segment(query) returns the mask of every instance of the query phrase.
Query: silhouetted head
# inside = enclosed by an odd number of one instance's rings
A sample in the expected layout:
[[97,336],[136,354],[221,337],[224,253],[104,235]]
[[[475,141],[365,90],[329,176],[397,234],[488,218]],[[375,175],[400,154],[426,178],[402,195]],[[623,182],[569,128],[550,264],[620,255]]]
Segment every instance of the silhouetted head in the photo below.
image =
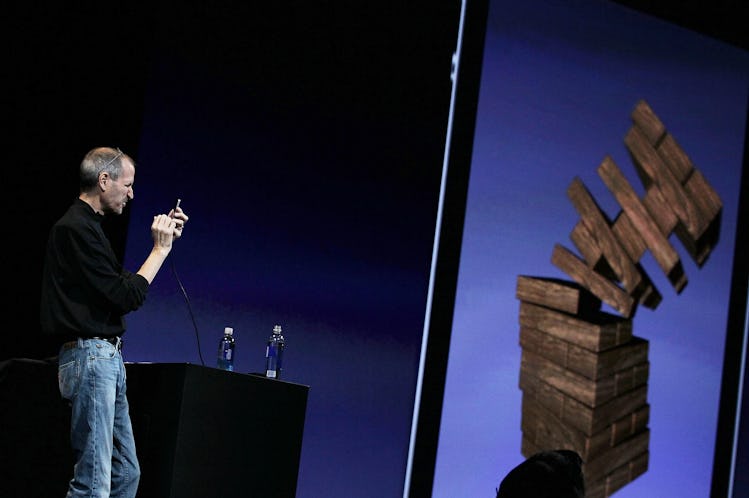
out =
[[577,452],[570,450],[555,450],[553,451],[544,451],[533,455],[510,471],[501,482],[495,498],[585,498],[584,481],[582,470],[582,460]]

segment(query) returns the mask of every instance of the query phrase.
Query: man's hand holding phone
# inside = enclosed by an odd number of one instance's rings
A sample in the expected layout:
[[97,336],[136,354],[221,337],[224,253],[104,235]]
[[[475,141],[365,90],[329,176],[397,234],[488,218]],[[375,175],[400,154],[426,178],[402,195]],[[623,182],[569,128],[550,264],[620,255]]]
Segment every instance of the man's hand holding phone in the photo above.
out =
[[184,226],[188,219],[187,215],[184,212],[180,207],[181,199],[177,198],[174,206],[172,210],[170,211],[169,216],[174,220],[175,224],[173,233],[175,239],[181,237]]

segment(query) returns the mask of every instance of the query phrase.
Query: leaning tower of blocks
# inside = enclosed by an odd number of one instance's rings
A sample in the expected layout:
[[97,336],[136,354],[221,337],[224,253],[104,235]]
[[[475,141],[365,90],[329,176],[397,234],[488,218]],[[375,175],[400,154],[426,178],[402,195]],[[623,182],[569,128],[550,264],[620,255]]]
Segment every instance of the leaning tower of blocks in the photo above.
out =
[[[705,263],[719,236],[722,201],[648,104],[641,100],[631,114],[632,125],[623,139],[645,192],[640,198],[610,156],[605,157],[596,170],[622,210],[612,219],[603,211],[579,177],[573,180],[566,191],[580,218],[569,235],[578,253],[556,243],[550,260],[572,280],[523,275],[517,277],[516,296],[520,303],[519,312],[521,359],[519,386],[522,391],[522,453],[526,458],[538,451],[563,448],[576,450],[583,459],[587,498],[608,497],[647,471],[649,457],[648,340],[634,335],[632,320],[638,305],[655,310],[662,298],[639,262],[648,250],[678,295],[687,283],[679,255],[669,240],[674,233],[699,268]],[[604,312],[601,303],[605,303],[614,311]]]

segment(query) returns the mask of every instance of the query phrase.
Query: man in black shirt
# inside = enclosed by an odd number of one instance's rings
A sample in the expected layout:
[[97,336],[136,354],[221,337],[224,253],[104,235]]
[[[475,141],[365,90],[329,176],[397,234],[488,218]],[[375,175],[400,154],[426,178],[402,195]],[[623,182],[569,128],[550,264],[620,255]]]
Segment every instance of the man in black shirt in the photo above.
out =
[[67,497],[100,497],[135,498],[140,476],[126,394],[125,369],[121,353],[121,338],[125,331],[124,315],[139,308],[144,302],[149,287],[171,250],[173,241],[181,236],[188,217],[179,207],[167,213],[154,216],[151,228],[153,248],[136,273],[128,271],[119,263],[101,226],[105,215],[119,215],[133,195],[135,164],[129,156],[118,149],[99,147],[88,152],[80,164],[80,195],[50,230],[42,278],[40,319],[43,332],[59,341],[58,378],[60,393],[71,405],[71,442],[75,458],[73,477],[70,482]]

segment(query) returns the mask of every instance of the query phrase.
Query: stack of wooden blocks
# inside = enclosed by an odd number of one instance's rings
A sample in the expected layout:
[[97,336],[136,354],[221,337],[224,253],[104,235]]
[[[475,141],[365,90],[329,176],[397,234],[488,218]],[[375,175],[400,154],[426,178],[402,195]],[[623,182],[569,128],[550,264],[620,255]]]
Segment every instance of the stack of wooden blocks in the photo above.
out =
[[[668,239],[674,232],[697,265],[701,268],[718,240],[723,203],[646,102],[640,100],[632,114],[633,124],[624,140],[646,193],[641,200],[612,159],[606,156],[597,172],[623,209],[612,222],[579,179],[575,177],[567,192],[580,217],[570,236],[582,258],[557,243],[552,253],[552,263],[570,276],[570,280],[521,275],[517,278],[516,296],[520,301],[520,345],[522,350],[519,386],[522,391],[522,454],[527,457],[542,450],[573,449],[582,456],[587,498],[607,497],[647,471],[649,458],[648,341],[633,334],[633,317],[639,304],[655,310],[662,298],[639,262],[648,249],[678,294],[688,283],[679,256]],[[602,302],[614,311],[603,311]]]

